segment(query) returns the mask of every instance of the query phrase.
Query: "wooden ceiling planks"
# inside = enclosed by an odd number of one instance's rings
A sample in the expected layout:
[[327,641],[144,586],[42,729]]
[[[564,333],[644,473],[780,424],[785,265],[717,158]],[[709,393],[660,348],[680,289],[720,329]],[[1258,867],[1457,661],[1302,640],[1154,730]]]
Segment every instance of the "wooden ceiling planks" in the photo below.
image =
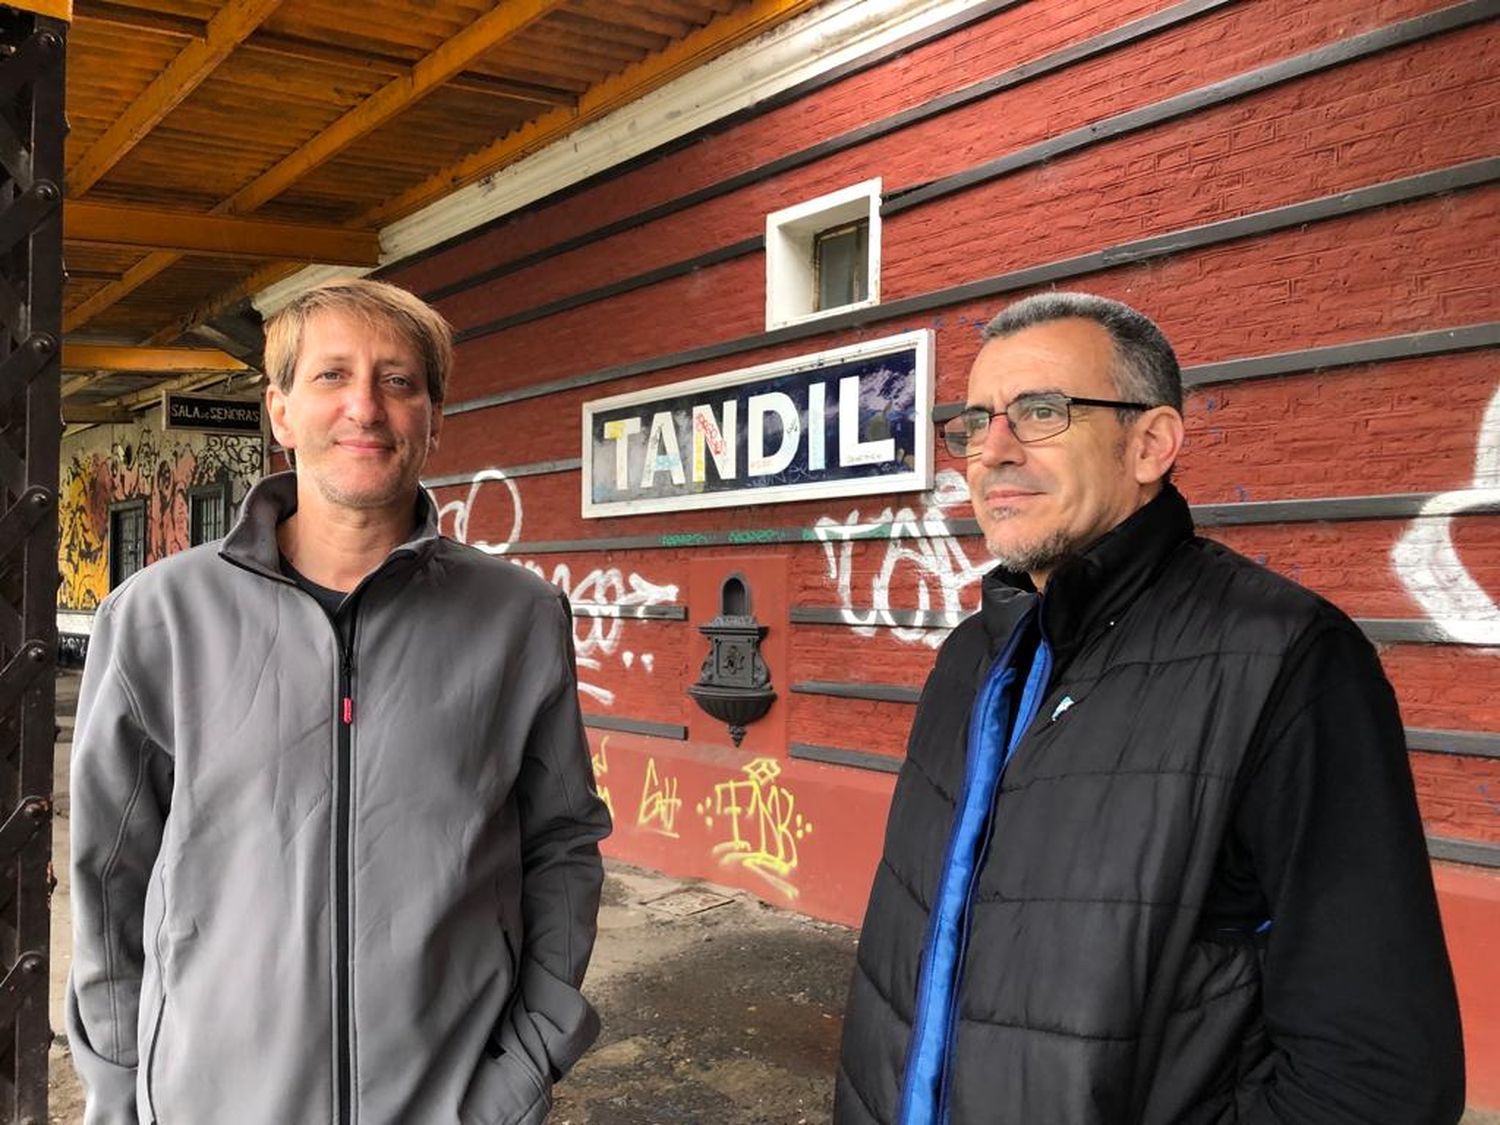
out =
[[[343,0],[76,0],[70,36],[68,198],[212,214],[374,229],[484,175],[812,5],[815,0],[375,0],[354,6]],[[186,321],[297,267],[286,262],[69,243],[64,327],[70,338],[171,339]]]

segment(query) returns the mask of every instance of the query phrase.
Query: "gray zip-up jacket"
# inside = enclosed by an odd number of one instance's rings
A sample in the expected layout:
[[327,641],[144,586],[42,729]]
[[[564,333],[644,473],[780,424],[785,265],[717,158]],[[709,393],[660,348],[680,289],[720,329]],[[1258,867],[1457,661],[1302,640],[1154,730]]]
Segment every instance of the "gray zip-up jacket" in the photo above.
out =
[[526,570],[439,536],[430,499],[421,496],[419,530],[355,590],[353,644],[345,644],[316,600],[281,574],[274,526],[295,508],[295,480],[288,473],[260,482],[227,539],[162,560],[121,585],[98,610],[79,701],[72,761],[73,962],[68,1018],[72,1054],[88,1089],[87,1125],[453,1125],[534,1125],[547,1115],[552,1084],[595,1038],[598,1018],[578,991],[593,944],[602,872],[597,845],[610,823],[594,788],[578,707],[569,611],[558,591]]

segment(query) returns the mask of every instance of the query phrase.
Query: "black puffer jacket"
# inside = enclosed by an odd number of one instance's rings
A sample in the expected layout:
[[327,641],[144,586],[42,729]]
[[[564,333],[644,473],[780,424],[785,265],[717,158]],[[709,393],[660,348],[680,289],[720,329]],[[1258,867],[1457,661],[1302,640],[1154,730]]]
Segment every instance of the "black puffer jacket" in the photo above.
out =
[[[954,1125],[1112,1125],[1231,1121],[1413,1125],[1455,1121],[1462,1110],[1462,1056],[1454,995],[1394,700],[1368,644],[1344,615],[1316,596],[1193,532],[1186,502],[1172,487],[1052,577],[1039,611],[1055,662],[1039,709],[1003,777],[967,909],[955,1022],[946,1060],[946,1119]],[[863,931],[846,1020],[835,1115],[838,1125],[897,1122],[928,927],[963,786],[969,713],[990,665],[1039,601],[1025,577],[995,572],[985,579],[981,612],[961,625],[943,647],[919,704]]]

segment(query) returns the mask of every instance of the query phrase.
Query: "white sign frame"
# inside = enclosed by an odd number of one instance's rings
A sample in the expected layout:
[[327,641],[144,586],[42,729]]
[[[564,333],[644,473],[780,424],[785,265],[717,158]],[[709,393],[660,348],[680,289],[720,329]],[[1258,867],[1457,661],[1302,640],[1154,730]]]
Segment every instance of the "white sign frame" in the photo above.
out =
[[[684,511],[857,496],[929,491],[933,486],[935,438],[932,421],[935,378],[934,333],[932,329],[917,329],[886,337],[722,373],[585,402],[581,409],[581,457],[580,489],[583,518],[592,519],[657,512]],[[828,367],[849,361],[914,350],[915,404],[913,467],[903,472],[841,480],[810,481],[787,485],[742,488],[688,495],[605,501],[591,499],[594,472],[593,421],[597,413],[799,373],[811,376]]]

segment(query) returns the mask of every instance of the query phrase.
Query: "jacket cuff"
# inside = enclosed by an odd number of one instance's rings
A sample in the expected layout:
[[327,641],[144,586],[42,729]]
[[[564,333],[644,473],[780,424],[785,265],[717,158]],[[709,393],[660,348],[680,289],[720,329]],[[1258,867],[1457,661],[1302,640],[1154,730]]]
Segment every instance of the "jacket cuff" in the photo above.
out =
[[85,1089],[86,1101],[84,1125],[139,1125],[137,1106],[137,1067],[120,1065],[107,1059],[94,1050],[83,1027],[78,1011],[76,996],[70,986],[67,999],[66,1022],[67,1036],[73,1063]]
[[554,1082],[566,1074],[599,1035],[600,1025],[598,1014],[578,988],[562,980],[536,961],[528,958],[523,961],[518,1000],[512,1012],[520,1025],[517,1029],[531,1057],[541,1056]]

